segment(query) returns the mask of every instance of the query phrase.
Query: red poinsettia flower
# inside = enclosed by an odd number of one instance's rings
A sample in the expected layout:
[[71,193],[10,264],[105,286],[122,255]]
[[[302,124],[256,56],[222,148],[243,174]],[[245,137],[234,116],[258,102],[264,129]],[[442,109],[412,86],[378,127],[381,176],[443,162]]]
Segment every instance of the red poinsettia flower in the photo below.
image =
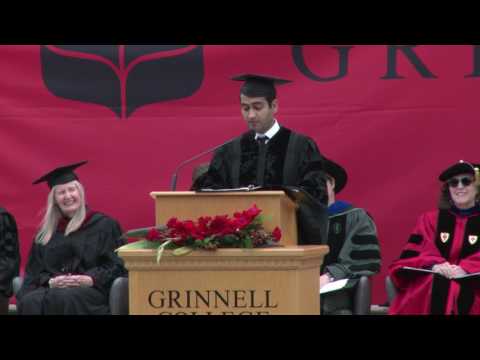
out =
[[258,208],[255,203],[252,207],[244,212],[250,220],[251,221],[257,217],[261,212],[263,210],[258,209]]
[[179,221],[175,224],[174,228],[171,229],[170,234],[172,237],[177,238],[182,238],[186,237],[190,234],[189,230],[185,227],[185,223]]
[[250,225],[255,218],[261,213],[261,210],[257,208],[256,204],[254,204],[251,208],[247,210],[240,213],[241,212],[236,212],[234,215],[234,219],[236,227],[236,228],[241,230]]
[[159,240],[161,238],[161,234],[157,229],[153,228],[147,233],[146,238],[147,240],[152,241]]
[[236,229],[242,230],[246,227],[251,223],[251,221],[248,217],[241,214],[233,220],[233,224]]
[[182,228],[186,235],[187,234],[192,234],[196,232],[196,227],[194,222],[189,220],[188,221],[184,221],[182,224]]
[[197,233],[197,237],[195,238],[202,240],[212,235],[212,232],[210,228],[210,224],[209,224],[212,219],[211,217],[200,217],[198,220]]
[[273,230],[272,235],[277,243],[278,242],[281,240],[282,234],[281,230],[277,227]]
[[171,218],[167,223],[167,227],[170,229],[174,229],[177,225],[179,222],[177,218]]
[[198,223],[204,225],[208,225],[208,224],[212,219],[213,218],[208,216],[206,217],[201,217],[198,219]]
[[210,224],[210,229],[213,235],[214,234],[227,234],[231,231],[234,231],[234,227],[229,220],[227,215],[223,215],[225,216],[216,216],[212,221]]

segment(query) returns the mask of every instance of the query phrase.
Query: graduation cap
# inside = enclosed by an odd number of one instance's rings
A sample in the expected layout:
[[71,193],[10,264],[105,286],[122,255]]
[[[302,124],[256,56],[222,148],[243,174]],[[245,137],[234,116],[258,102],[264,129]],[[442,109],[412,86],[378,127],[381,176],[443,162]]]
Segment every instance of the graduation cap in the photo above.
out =
[[344,168],[330,159],[325,159],[324,164],[325,168],[325,172],[335,180],[335,189],[334,189],[336,194],[343,190],[343,189],[346,185],[347,184],[348,176]]
[[454,176],[462,174],[470,174],[476,177],[478,182],[480,173],[480,164],[475,164],[460,160],[459,162],[451,166],[442,172],[439,177],[440,181],[444,182],[448,180]]
[[87,163],[89,161],[83,161],[81,162],[57,168],[51,171],[40,178],[33,182],[34,185],[43,182],[47,182],[50,189],[57,185],[65,184],[69,182],[74,180],[78,180],[77,175],[72,171],[77,168]]
[[345,169],[341,166],[330,159],[324,158],[323,160],[319,160],[311,161],[307,166],[305,172],[314,171],[322,171],[331,177],[335,180],[335,190],[334,190],[336,194],[343,190],[347,183],[348,177]]
[[269,97],[275,100],[276,96],[276,91],[275,86],[289,83],[292,81],[271,76],[255,74],[243,74],[232,77],[232,80],[236,81],[240,81],[245,82],[241,89],[241,94],[250,97]]

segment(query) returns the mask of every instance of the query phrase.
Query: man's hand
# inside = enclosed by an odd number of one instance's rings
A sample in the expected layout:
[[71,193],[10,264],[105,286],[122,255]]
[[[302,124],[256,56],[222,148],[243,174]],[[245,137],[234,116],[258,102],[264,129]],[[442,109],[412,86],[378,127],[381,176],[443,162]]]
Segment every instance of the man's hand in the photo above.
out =
[[320,289],[325,285],[331,282],[330,281],[330,280],[328,275],[325,274],[320,276]]

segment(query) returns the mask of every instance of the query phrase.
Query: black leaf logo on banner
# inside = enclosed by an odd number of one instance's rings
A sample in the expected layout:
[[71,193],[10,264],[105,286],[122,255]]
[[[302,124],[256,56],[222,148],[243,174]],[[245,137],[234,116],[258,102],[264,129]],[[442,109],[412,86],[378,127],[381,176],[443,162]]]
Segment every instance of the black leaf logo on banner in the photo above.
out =
[[195,45],[43,45],[41,49],[41,59],[43,79],[48,90],[56,96],[67,99],[102,105],[108,107],[120,118],[127,118],[132,115],[135,110],[145,105],[192,96],[201,86],[204,76],[203,47]]

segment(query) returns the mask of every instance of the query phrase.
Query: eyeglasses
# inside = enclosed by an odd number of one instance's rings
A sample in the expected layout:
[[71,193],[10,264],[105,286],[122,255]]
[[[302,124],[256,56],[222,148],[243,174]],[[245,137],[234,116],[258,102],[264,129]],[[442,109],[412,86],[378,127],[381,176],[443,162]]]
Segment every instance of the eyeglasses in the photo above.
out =
[[450,187],[454,188],[459,186],[459,183],[462,183],[463,186],[466,187],[473,183],[473,179],[469,177],[464,177],[462,178],[453,178],[451,179],[447,182],[449,186]]

